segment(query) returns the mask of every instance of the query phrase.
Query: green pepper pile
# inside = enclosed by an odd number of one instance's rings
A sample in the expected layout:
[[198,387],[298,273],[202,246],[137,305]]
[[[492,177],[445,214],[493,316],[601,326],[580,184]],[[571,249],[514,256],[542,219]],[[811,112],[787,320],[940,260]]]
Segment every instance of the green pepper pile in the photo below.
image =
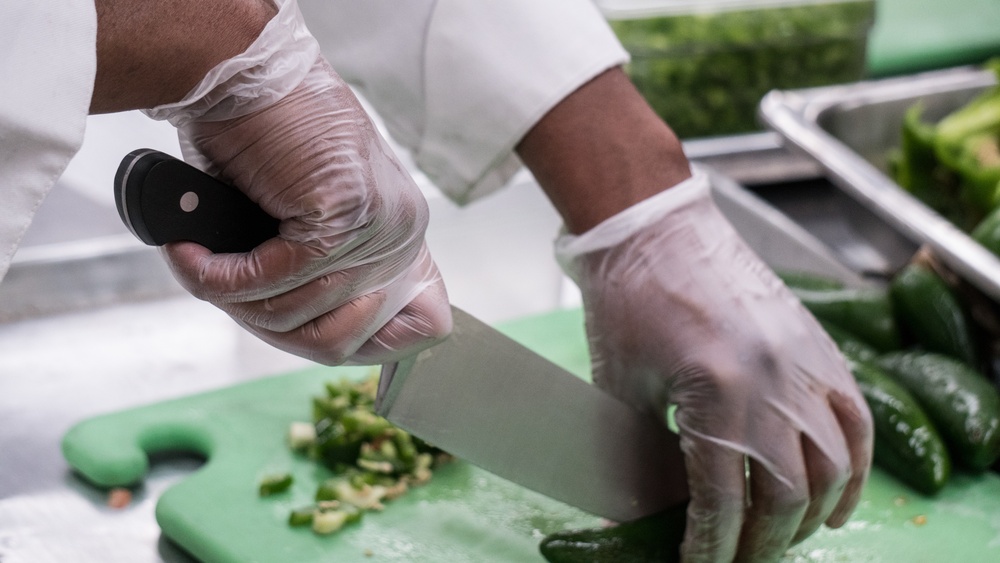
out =
[[818,319],[844,355],[873,416],[875,434],[874,463],[922,494],[932,495],[940,491],[949,481],[953,465],[972,472],[988,470],[1000,457],[1000,392],[990,379],[988,337],[972,319],[968,304],[935,268],[933,260],[923,255],[897,272],[886,288],[846,288],[834,281],[796,273],[781,273],[785,282],[808,310]]
[[[432,477],[432,467],[448,457],[442,451],[411,435],[373,412],[378,379],[374,376],[358,382],[346,379],[325,385],[325,394],[312,398],[312,422],[292,422],[289,431],[289,442],[292,449],[324,466],[336,475],[318,485],[313,504],[291,511],[288,522],[292,526],[311,526],[314,532],[324,534],[335,532],[345,525],[359,520],[365,511],[383,509],[383,502],[399,497],[411,486],[425,483]],[[286,491],[292,484],[291,474],[269,475],[260,484],[260,496],[269,496]]]
[[[1000,252],[1000,138],[1000,86],[995,86],[977,95],[971,100],[932,123],[925,120],[925,106],[919,102],[908,109],[903,121],[899,148],[890,155],[890,171],[896,182],[915,196],[995,252]],[[1000,58],[986,64],[1000,77]]]

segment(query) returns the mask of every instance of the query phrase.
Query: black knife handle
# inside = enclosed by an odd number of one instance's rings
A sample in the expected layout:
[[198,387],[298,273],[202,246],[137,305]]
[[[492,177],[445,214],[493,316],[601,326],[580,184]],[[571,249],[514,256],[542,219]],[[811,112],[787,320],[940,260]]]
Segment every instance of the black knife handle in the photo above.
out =
[[277,235],[279,221],[266,213],[240,191],[169,155],[152,149],[136,149],[123,158],[115,177],[115,199],[120,217],[132,233],[144,243],[157,246],[176,241],[194,241],[217,253],[247,252],[261,243]]

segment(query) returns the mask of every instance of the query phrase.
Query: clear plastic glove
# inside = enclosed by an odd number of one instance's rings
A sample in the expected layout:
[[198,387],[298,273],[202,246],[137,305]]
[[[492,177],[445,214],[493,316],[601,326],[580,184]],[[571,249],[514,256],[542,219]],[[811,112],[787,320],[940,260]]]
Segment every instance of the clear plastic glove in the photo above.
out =
[[563,235],[557,242],[557,256],[583,293],[595,383],[624,400],[661,414],[673,404],[691,490],[686,536],[682,549],[685,561],[770,561],[779,559],[788,546],[808,536],[824,522],[834,527],[844,524],[857,502],[870,467],[873,433],[869,411],[834,343],[771,270],[749,249],[711,200],[707,175],[697,171],[693,177],[609,219],[580,236]]
[[435,343],[451,330],[450,308],[443,282],[423,239],[429,217],[427,205],[417,186],[383,139],[350,89],[318,54],[293,1],[283,1],[281,10],[247,52],[218,66],[184,102],[148,112],[178,125],[186,158],[238,188],[280,222],[279,235],[245,254],[213,254],[196,243],[172,243],[163,248],[176,278],[191,293],[218,306],[249,331],[278,348],[326,364],[374,364],[397,360]]

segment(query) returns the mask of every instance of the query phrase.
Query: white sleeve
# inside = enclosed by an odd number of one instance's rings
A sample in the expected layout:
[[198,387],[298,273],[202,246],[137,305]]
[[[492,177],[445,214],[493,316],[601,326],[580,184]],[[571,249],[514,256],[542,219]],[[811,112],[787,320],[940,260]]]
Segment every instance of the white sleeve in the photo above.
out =
[[513,149],[528,130],[558,102],[604,70],[627,61],[628,56],[593,3],[587,0],[409,0],[368,0],[362,3],[343,0],[298,0],[307,22],[334,68],[372,103],[395,140],[412,151],[417,164],[451,199],[463,204],[503,186],[521,165]]
[[59,2],[26,2],[19,0],[0,0],[0,95],[0,280],[5,275],[19,243],[43,199],[81,146],[96,72],[96,13],[93,0],[63,0]]

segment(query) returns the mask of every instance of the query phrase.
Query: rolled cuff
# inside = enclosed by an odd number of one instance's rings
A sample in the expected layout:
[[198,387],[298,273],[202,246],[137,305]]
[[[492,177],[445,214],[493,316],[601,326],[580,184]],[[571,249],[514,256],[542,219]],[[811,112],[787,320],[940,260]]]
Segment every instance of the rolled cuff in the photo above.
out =
[[573,235],[563,232],[557,239],[555,245],[555,254],[560,265],[567,271],[571,271],[571,263],[580,256],[620,245],[640,231],[658,222],[665,217],[696,202],[711,200],[711,186],[707,172],[695,166],[692,171],[692,176],[678,184],[632,206],[607,219],[580,235]]

